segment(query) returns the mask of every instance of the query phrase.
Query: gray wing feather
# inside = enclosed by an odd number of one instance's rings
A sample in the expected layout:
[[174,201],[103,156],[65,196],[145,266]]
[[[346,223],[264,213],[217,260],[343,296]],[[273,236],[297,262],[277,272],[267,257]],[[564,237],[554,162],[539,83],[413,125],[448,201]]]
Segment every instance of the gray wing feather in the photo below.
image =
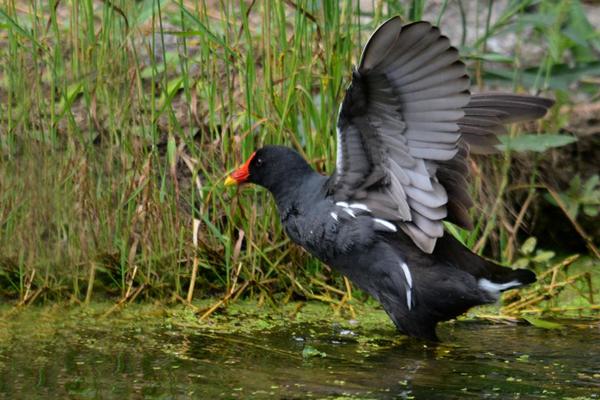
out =
[[469,81],[464,64],[459,60],[459,53],[441,33],[439,29],[426,22],[418,22],[403,26],[397,17],[386,22],[372,35],[363,51],[358,69],[353,72],[353,79],[342,104],[338,121],[338,163],[331,190],[335,201],[359,201],[369,208],[374,216],[393,222],[411,237],[415,244],[425,252],[432,253],[436,240],[444,234],[442,220],[447,219],[467,228],[471,223],[467,211],[472,205],[467,183],[469,146],[477,152],[490,152],[498,142],[496,135],[503,132],[505,123],[535,119],[544,115],[552,101],[529,96],[490,94],[471,95],[468,90]]
[[462,136],[470,147],[470,151],[475,154],[486,154],[498,152],[496,146],[499,142],[496,136],[506,132],[504,124],[533,120],[543,117],[554,102],[550,99],[525,95],[494,93],[481,93],[472,95],[470,101],[464,109],[466,114],[458,123],[461,129]]

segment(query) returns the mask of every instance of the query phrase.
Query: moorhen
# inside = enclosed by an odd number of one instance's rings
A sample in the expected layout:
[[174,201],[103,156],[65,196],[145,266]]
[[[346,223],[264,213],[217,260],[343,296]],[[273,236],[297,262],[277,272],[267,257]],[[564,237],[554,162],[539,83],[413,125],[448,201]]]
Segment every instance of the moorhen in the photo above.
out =
[[457,51],[439,29],[426,22],[415,22],[403,26],[399,17],[394,17],[384,23],[374,32],[363,50],[359,66],[352,71],[352,79],[340,108],[337,124],[337,155],[335,172],[329,177],[318,174],[295,150],[280,146],[266,146],[254,152],[242,166],[227,177],[225,185],[252,183],[263,186],[273,194],[286,233],[292,240],[325,263],[344,275],[379,302],[401,332],[416,337],[437,341],[436,324],[454,318],[474,306],[495,302],[502,291],[519,287],[536,281],[533,271],[503,267],[476,255],[443,229],[445,220],[465,228],[473,227],[467,211],[472,205],[467,183],[469,153],[482,154],[496,152],[497,134],[504,131],[504,124],[541,118],[554,101],[526,95],[487,93],[471,94],[469,78]]

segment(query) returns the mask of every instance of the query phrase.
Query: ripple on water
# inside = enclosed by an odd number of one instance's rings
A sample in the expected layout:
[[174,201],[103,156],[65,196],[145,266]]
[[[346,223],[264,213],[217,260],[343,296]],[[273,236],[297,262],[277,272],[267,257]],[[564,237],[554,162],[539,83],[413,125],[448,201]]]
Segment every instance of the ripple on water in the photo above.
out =
[[[589,329],[567,328],[560,331],[547,331],[527,326],[491,325],[479,322],[461,322],[442,326],[441,333],[446,342],[432,344],[405,338],[386,328],[375,331],[365,331],[356,325],[350,329],[331,324],[293,324],[283,329],[241,334],[220,333],[197,329],[154,327],[144,329],[115,326],[55,326],[45,334],[23,335],[15,334],[0,344],[0,396],[7,398],[62,397],[91,398],[104,397],[185,398],[190,397],[213,398],[334,398],[338,397],[383,399],[410,398],[442,399],[463,398],[600,398],[600,332],[597,328]],[[317,352],[304,351],[308,346]]]

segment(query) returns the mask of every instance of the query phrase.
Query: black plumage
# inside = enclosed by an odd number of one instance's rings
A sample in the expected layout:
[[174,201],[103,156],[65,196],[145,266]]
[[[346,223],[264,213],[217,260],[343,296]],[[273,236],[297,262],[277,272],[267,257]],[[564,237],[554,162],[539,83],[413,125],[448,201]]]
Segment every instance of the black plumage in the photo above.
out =
[[293,241],[346,276],[381,303],[400,331],[421,338],[436,339],[435,327],[438,322],[456,317],[471,307],[496,301],[501,291],[531,283],[536,280],[532,271],[501,267],[472,253],[444,230],[442,223],[444,219],[468,228],[472,225],[467,211],[472,205],[467,186],[469,152],[490,153],[495,151],[496,135],[503,132],[504,124],[541,118],[554,102],[538,97],[509,94],[470,94],[466,69],[448,39],[426,21],[402,26],[398,18],[391,18],[375,32],[365,47],[359,67],[355,69],[338,117],[338,153],[335,173],[330,177],[321,176],[294,150],[279,146],[267,146],[256,151],[245,164],[228,178],[228,183],[250,182],[264,186],[273,194],[285,230]]

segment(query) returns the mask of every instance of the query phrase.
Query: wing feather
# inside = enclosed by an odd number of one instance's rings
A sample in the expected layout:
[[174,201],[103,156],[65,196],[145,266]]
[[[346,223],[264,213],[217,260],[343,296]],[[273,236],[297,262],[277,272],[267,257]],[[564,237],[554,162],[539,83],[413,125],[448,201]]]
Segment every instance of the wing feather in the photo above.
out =
[[484,94],[470,95],[469,78],[456,50],[437,28],[426,22],[417,22],[403,26],[398,18],[392,18],[375,31],[364,48],[359,66],[354,72],[339,113],[337,170],[332,178],[330,191],[335,201],[358,202],[370,210],[372,215],[400,227],[424,252],[432,253],[437,239],[445,233],[442,222],[445,218],[466,228],[472,226],[467,210],[473,205],[468,190],[468,156],[470,147],[474,152],[492,152],[498,142],[497,135],[504,132],[503,124],[540,118],[552,104],[551,100],[518,95]]

